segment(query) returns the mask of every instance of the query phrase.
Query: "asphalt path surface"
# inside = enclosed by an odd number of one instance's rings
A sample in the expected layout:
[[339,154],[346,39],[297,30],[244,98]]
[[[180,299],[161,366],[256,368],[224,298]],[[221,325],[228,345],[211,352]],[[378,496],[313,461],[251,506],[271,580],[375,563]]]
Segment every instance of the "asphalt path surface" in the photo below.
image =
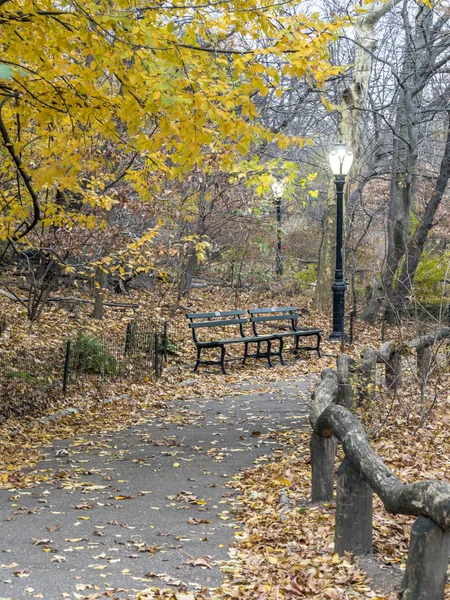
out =
[[216,400],[193,400],[176,403],[165,418],[149,418],[148,422],[119,432],[107,432],[99,436],[56,441],[37,468],[48,471],[52,482],[35,488],[13,491],[0,490],[0,600],[80,598],[134,598],[137,591],[153,586],[174,587],[181,581],[191,588],[220,586],[222,578],[218,562],[228,560],[228,550],[240,525],[232,516],[232,503],[238,492],[225,485],[234,475],[265,460],[279,448],[276,440],[264,434],[306,426],[310,380],[279,383],[255,381],[230,390],[230,396]]

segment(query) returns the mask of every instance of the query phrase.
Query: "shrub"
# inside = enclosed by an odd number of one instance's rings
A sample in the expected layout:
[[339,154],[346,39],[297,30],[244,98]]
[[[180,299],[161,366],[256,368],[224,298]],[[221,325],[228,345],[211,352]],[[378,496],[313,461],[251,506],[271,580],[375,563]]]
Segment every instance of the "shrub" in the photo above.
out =
[[294,274],[294,279],[297,286],[300,289],[309,287],[309,286],[317,281],[317,264],[309,264],[307,267],[300,271],[296,271]]
[[446,277],[450,260],[450,251],[438,253],[435,248],[423,253],[415,275],[414,282],[414,288],[415,294],[419,302],[423,304],[433,304],[441,302],[442,289],[440,285]]
[[89,334],[81,334],[75,341],[73,345],[73,368],[86,372],[96,374],[109,375],[117,373],[119,365],[117,361],[108,351],[104,342],[97,339]]

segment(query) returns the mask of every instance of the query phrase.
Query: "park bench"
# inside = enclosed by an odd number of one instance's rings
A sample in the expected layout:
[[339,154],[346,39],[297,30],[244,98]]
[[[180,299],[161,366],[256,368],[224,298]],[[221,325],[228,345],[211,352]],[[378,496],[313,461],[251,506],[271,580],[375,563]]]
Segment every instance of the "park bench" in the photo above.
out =
[[[296,307],[289,307],[259,308],[253,308],[248,310],[249,315],[255,337],[268,335],[266,333],[262,333],[260,328],[264,325],[269,328],[276,328],[276,330],[270,333],[273,339],[279,339],[279,355],[281,363],[285,364],[282,357],[284,343],[284,339],[290,337],[294,338],[294,354],[298,354],[299,350],[316,351],[319,358],[321,357],[320,348],[321,334],[323,330],[311,328],[298,327],[298,321],[301,317]],[[316,337],[317,342],[315,346],[299,346],[299,341],[301,337]]]
[[[189,326],[192,329],[193,339],[197,349],[197,358],[193,372],[197,372],[200,364],[207,365],[220,365],[223,374],[226,374],[225,367],[225,362],[226,346],[233,344],[244,344],[245,347],[243,363],[248,358],[266,358],[270,367],[272,366],[271,361],[271,356],[280,354],[271,352],[271,344],[273,339],[277,339],[271,335],[251,336],[247,336],[244,330],[244,325],[249,323],[245,310],[235,310],[233,311],[222,311],[203,313],[190,313],[185,316],[190,320]],[[214,332],[213,339],[207,340],[199,340],[199,330],[204,329],[211,330],[222,329],[222,334],[233,335],[233,337],[217,337],[218,334]],[[221,351],[220,360],[201,360],[201,353],[203,349],[210,349],[219,347]],[[255,353],[249,355],[248,348],[251,343],[257,343],[257,349]],[[267,351],[261,350],[261,344],[267,344]]]
[[[281,364],[285,364],[282,355],[285,337],[294,337],[294,354],[301,350],[312,350],[317,352],[320,358],[320,343],[322,330],[316,329],[298,328],[297,323],[300,316],[295,307],[276,307],[274,308],[259,308],[247,310],[251,320],[248,320],[245,310],[222,311],[203,313],[190,313],[185,316],[190,320],[189,326],[192,331],[193,339],[197,349],[197,358],[193,372],[197,372],[200,365],[220,365],[222,373],[226,374],[225,365],[226,345],[244,343],[243,365],[250,358],[265,358],[268,362],[269,367],[272,367],[271,357],[278,356]],[[202,349],[221,348],[220,360],[201,360]],[[299,346],[299,338],[314,336],[318,339],[316,346],[309,347]],[[206,329],[212,332],[211,339],[200,339],[199,330]],[[264,333],[259,329],[264,324],[277,327],[275,331]],[[243,327],[251,324],[254,335],[247,335]],[[255,353],[249,353],[250,344],[257,344]],[[278,342],[278,351],[272,351],[272,341]],[[285,323],[289,326],[288,330],[281,329]],[[222,329],[222,334],[216,333],[216,329]],[[261,347],[262,343],[267,347],[264,351]],[[232,327],[235,335],[229,333]]]

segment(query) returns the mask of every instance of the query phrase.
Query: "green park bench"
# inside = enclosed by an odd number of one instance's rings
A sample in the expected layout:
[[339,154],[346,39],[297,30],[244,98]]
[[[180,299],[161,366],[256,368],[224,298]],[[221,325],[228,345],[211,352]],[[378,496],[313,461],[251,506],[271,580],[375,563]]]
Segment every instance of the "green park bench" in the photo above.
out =
[[[300,317],[295,307],[276,307],[274,308],[256,308],[248,310],[249,319],[245,310],[221,311],[202,313],[189,313],[185,316],[189,319],[197,354],[194,372],[197,372],[200,365],[220,365],[223,374],[225,374],[226,346],[234,344],[244,344],[243,365],[248,358],[267,359],[269,367],[273,367],[271,357],[278,356],[281,364],[285,364],[282,355],[285,338],[294,337],[294,354],[301,350],[315,350],[320,358],[320,343],[322,330],[314,329],[298,328],[297,324]],[[220,360],[202,360],[201,355],[203,349],[220,348]],[[299,347],[299,337],[306,337],[315,336],[317,340],[316,346],[310,347]],[[264,323],[275,330],[262,334],[261,327]],[[200,339],[200,330],[206,330],[209,334],[209,339]],[[253,334],[248,336],[243,326],[251,325]],[[250,344],[256,344],[256,352],[249,353]],[[278,345],[278,351],[272,351],[272,344],[275,340]]]

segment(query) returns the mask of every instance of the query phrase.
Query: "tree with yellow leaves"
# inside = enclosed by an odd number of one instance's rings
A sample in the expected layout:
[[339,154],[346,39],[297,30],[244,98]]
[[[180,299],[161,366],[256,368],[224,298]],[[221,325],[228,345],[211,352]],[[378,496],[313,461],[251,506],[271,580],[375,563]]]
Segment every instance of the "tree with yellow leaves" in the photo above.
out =
[[[14,243],[26,237],[38,224],[44,227],[94,227],[95,209],[109,210],[114,203],[114,184],[123,177],[130,181],[142,199],[151,200],[161,178],[181,177],[194,166],[201,166],[209,150],[220,155],[223,167],[234,164],[236,151],[245,155],[255,140],[274,140],[278,138],[259,125],[253,95],[266,94],[279,83],[279,71],[271,66],[270,55],[285,56],[285,71],[297,77],[308,77],[312,85],[320,85],[336,70],[329,65],[327,45],[342,24],[321,22],[318,15],[288,14],[287,8],[295,2],[274,3],[270,0],[157,2],[152,5],[130,0],[98,1],[4,0],[0,1],[1,51],[0,78],[0,137],[2,144],[0,238]],[[111,140],[124,159],[114,172],[107,172],[104,140]],[[72,198],[77,198],[84,208],[71,210]]]

